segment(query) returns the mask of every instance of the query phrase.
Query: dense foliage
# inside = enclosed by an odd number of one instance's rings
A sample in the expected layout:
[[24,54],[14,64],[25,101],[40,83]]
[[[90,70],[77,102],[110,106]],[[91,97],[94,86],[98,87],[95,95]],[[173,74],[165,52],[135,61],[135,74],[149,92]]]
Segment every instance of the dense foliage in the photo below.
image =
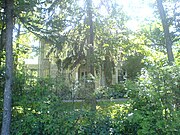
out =
[[[75,103],[70,102],[68,103],[63,102],[53,89],[52,90],[53,81],[46,79],[39,79],[27,84],[22,91],[20,96],[13,99],[13,107],[12,134],[65,134],[63,135],[72,134],[83,134],[81,135],[90,134],[100,134],[104,135],[113,134],[158,134],[173,134],[175,135],[179,133],[180,123],[179,119],[180,115],[179,104],[180,97],[179,88],[179,83],[180,75],[179,77],[180,68],[177,66],[159,68],[155,67],[149,70],[139,78],[139,80],[135,82],[131,81],[127,81],[122,87],[127,90],[126,96],[130,99],[124,102],[98,102],[96,113],[91,111],[85,102]],[[113,87],[118,91],[121,87]],[[17,97],[17,95],[13,96]]]
[[[96,3],[90,0],[64,0],[66,1],[56,0],[49,1],[41,0],[34,0],[30,1],[24,0],[14,0],[14,14],[12,19],[14,20],[13,47],[14,67],[13,72],[12,109],[11,134],[14,135],[78,135],[153,135],[178,135],[180,132],[180,73],[180,35],[179,30],[180,4],[177,0],[171,1],[165,1],[157,0],[164,9],[164,13],[158,13],[157,3],[148,2],[154,6],[154,19],[146,18],[135,32],[126,25],[133,20],[133,16],[128,16],[123,6],[118,4],[117,0],[101,0]],[[36,75],[30,70],[24,62],[36,48],[30,48],[32,39],[40,40],[40,42],[45,44],[49,49],[44,57],[49,60],[57,66],[57,74],[55,78],[48,76],[44,78]],[[0,2],[0,126],[3,122],[2,118],[3,112],[3,97],[6,75],[5,70],[6,52],[5,47],[6,39],[5,35],[7,29],[5,9],[5,0]],[[84,73],[84,77],[75,82],[71,74],[76,67],[87,66],[95,68],[96,75],[92,76],[88,74]],[[104,76],[104,83],[101,79],[103,85],[95,89],[93,81],[98,80],[100,76]],[[123,76],[117,76],[121,79],[113,83],[113,79],[116,69],[122,71]],[[95,111],[92,108],[91,103],[97,99]],[[69,73],[67,79],[63,72],[67,70]],[[169,48],[173,58],[169,60]],[[166,43],[170,40],[170,45]],[[92,2],[93,5],[87,5]],[[93,42],[88,41],[93,39]]]

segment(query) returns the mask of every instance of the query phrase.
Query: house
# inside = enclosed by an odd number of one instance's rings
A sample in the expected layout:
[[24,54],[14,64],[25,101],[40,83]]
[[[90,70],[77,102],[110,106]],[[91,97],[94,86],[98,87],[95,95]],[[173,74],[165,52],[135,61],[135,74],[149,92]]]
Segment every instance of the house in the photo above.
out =
[[[36,71],[39,77],[47,77],[56,78],[58,74],[58,68],[56,62],[55,62],[48,57],[47,58],[47,54],[49,49],[48,43],[47,45],[44,41],[40,41],[39,44],[39,54],[38,63],[34,64],[27,64],[28,69],[35,72]],[[78,81],[85,81],[88,75],[87,67],[86,64],[82,63],[80,64],[79,64],[73,69],[63,69],[60,71],[63,76],[67,82],[70,82],[70,80],[75,82]],[[126,72],[122,70],[122,63],[120,60],[116,66],[115,67],[113,72],[112,70],[112,84],[116,84],[122,81],[124,81],[126,76]],[[95,69],[95,87],[105,86],[106,85],[105,78],[105,74],[102,68],[98,68],[100,69],[98,70]]]
[[38,75],[38,68],[39,70],[38,65],[38,59],[25,59],[25,64],[26,74],[28,74],[28,75],[37,77]]
[[[47,59],[46,55],[48,52],[48,45],[45,43],[41,41],[40,44],[40,48],[39,63],[38,61],[39,67],[39,76],[42,77],[50,76],[51,77],[56,77],[58,70],[58,68],[56,64],[48,58]],[[66,69],[62,71],[65,76],[65,78],[71,77],[74,81],[77,81],[85,79],[87,77],[87,73],[88,73],[86,64],[82,63],[78,65],[72,70]],[[122,62],[119,60],[118,64],[115,67],[114,73],[112,70],[112,84],[116,84],[120,82],[125,80],[126,74],[126,72],[122,70]],[[99,71],[95,71],[96,81],[96,87],[103,86],[105,86],[105,81],[104,72],[100,67],[100,69]]]

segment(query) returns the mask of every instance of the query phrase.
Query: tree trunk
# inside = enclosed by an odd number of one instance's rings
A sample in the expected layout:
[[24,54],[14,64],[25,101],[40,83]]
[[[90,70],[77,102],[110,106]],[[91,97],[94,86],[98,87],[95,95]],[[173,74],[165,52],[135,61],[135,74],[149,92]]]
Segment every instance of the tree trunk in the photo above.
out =
[[16,44],[16,51],[17,49],[16,54],[14,60],[14,66],[15,76],[16,74],[18,64],[18,60],[20,51],[19,50],[19,41],[18,41],[20,37],[20,31],[21,33],[20,29],[21,31],[21,25],[19,22],[17,32],[16,39],[18,42]]
[[110,60],[110,56],[108,55],[110,55],[109,51],[107,55],[106,53],[104,64],[104,71],[105,81],[105,85],[108,86],[112,85],[112,61]]
[[[86,88],[89,90],[87,90],[90,96],[90,99],[87,100],[91,100],[91,108],[93,111],[96,110],[96,99],[93,93],[94,93],[95,88],[94,75],[94,35],[93,28],[92,11],[92,0],[88,0],[86,1],[87,3],[87,8],[88,22],[89,30],[88,34],[89,32],[88,45],[89,47],[87,51],[88,52],[87,55],[87,61],[88,71],[88,75],[89,77],[87,78],[89,79],[86,83]],[[91,76],[90,77],[89,75],[93,75]]]
[[169,26],[167,21],[166,16],[163,5],[162,4],[162,0],[155,0],[157,1],[157,5],[160,15],[160,16],[162,23],[163,27],[164,35],[166,46],[166,47],[168,58],[169,65],[172,65],[174,61],[174,58],[172,50],[172,41],[169,30]]
[[7,25],[6,32],[6,40],[5,44],[6,50],[6,75],[5,77],[6,79],[4,93],[4,102],[3,111],[2,128],[1,135],[9,135],[10,133],[11,116],[11,112],[12,96],[12,87],[13,69],[13,56],[12,51],[13,51],[12,47],[12,43],[13,27],[13,0],[6,0],[5,6],[6,18],[6,27]]
[[89,73],[91,73],[94,77],[94,59],[93,61],[94,57],[94,35],[93,28],[92,13],[92,0],[87,0],[88,15],[88,19],[89,31],[89,40],[88,44],[90,45],[89,48],[88,52],[89,51],[88,55],[89,54],[88,58],[89,60]]

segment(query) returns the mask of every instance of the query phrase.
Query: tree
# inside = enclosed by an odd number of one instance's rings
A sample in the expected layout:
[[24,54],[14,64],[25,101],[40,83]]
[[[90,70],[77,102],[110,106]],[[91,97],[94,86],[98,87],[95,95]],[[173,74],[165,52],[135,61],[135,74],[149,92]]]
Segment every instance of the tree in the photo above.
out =
[[169,65],[172,65],[174,61],[174,58],[172,50],[172,41],[169,30],[169,26],[167,20],[164,8],[162,2],[162,0],[157,0],[157,5],[159,12],[163,27],[164,34],[166,47],[168,58]]
[[94,74],[94,37],[93,26],[92,9],[92,0],[88,0],[86,1],[87,3],[87,8],[88,24],[89,31],[88,33],[88,37],[87,44],[88,42],[87,58],[87,65],[89,77],[86,83],[86,86],[89,92],[90,96],[92,110],[95,110],[96,108],[96,100],[94,95],[93,94],[95,89]]
[[9,135],[10,133],[11,116],[11,112],[12,96],[12,88],[13,70],[13,56],[12,51],[13,53],[12,44],[13,26],[13,7],[14,1],[12,0],[6,0],[5,3],[6,22],[6,40],[5,44],[6,48],[6,80],[4,92],[4,102],[3,117],[2,128],[1,135]]
[[93,27],[92,12],[92,0],[87,0],[87,7],[88,21],[89,31],[88,36],[89,34],[88,40],[89,38],[88,42],[89,46],[88,54],[87,58],[88,57],[87,59],[89,60],[88,66],[89,64],[89,73],[93,75],[94,76],[94,55],[93,57],[94,53],[94,36]]

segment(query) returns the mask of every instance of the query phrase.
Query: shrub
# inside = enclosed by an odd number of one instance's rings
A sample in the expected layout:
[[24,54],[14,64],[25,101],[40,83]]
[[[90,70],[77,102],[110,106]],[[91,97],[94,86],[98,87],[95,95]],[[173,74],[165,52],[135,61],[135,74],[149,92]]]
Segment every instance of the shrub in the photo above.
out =
[[131,99],[129,101],[130,106],[131,104],[129,111],[130,116],[127,117],[126,123],[127,123],[126,127],[131,127],[129,128],[137,127],[137,130],[135,130],[134,134],[178,134],[179,132],[180,125],[180,121],[178,118],[180,113],[179,106],[180,89],[179,85],[180,75],[179,76],[180,68],[177,66],[170,66],[172,67],[155,68],[146,74],[147,75],[142,78],[142,76],[137,83],[127,82],[127,88],[129,89],[129,93],[128,94]]
[[111,85],[110,87],[106,87],[98,89],[95,91],[96,97],[98,99],[113,99],[111,98],[116,99],[122,98],[126,95],[127,91],[123,83],[122,83],[120,84]]
[[[179,86],[180,75],[179,77],[180,68],[176,66],[170,66],[172,67],[154,68],[141,76],[137,82],[130,81],[126,81],[126,83],[110,87],[106,92],[108,98],[114,94],[110,94],[107,92],[124,92],[129,98],[128,102],[123,104],[117,104],[106,107],[97,106],[96,111],[90,111],[86,105],[81,107],[68,106],[68,104],[61,102],[61,98],[52,90],[53,82],[48,79],[39,79],[35,82],[33,88],[28,84],[20,97],[19,95],[19,100],[14,99],[13,109],[12,126],[11,134],[30,134],[54,135],[58,134],[65,135],[93,135],[91,134],[98,135],[120,134],[127,135],[146,135],[157,134],[170,135],[168,134],[178,135],[180,127],[180,120],[179,99],[180,95],[179,90]],[[111,88],[116,90],[111,90]]]

